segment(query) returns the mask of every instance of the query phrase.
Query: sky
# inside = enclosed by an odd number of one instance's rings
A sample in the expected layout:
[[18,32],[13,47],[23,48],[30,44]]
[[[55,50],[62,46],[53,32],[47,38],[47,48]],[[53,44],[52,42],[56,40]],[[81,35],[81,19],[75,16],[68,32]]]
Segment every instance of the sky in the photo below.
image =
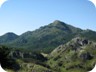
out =
[[0,35],[2,35],[8,32],[13,32],[19,35],[27,31],[32,31],[36,29],[37,29],[42,26],[47,25],[50,23],[51,23],[56,20],[59,20],[71,25],[76,26],[74,27],[78,27],[82,29],[90,29],[96,31],[96,8],[90,1],[86,0],[8,0],[8,1],[4,3],[0,9]]

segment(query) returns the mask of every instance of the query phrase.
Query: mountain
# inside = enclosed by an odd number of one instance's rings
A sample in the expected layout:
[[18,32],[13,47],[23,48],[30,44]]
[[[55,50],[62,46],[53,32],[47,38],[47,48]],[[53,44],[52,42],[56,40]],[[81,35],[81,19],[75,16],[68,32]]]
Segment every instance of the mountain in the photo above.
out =
[[57,20],[55,21],[52,23],[51,23],[48,25],[41,27],[38,29],[34,31],[30,31],[23,33],[20,37],[8,44],[9,45],[14,47],[25,48],[34,50],[38,51],[37,50],[41,51],[45,51],[46,53],[46,51],[50,52],[51,51],[56,47],[61,44],[63,44],[67,42],[73,38],[76,34],[77,33],[81,32],[82,30],[78,28],[76,28],[63,22]]
[[7,33],[2,36],[0,36],[0,44],[5,43],[11,42],[12,41],[18,38],[19,36],[13,33],[9,32],[10,33]]
[[67,43],[59,46],[54,50],[50,53],[48,62],[47,62],[49,66],[50,64],[51,69],[56,70],[58,72],[86,72],[93,69],[94,65],[95,65],[96,57],[96,42],[90,40],[85,38],[79,37],[77,37],[73,39]]
[[[91,30],[83,30],[81,29],[70,25],[58,20],[55,20],[55,21],[45,26],[40,27],[40,28],[33,31],[30,31],[26,32],[19,36],[17,37],[16,35],[16,39],[11,37],[9,39],[8,37],[9,40],[6,39],[7,37],[6,36],[0,39],[1,41],[0,43],[5,45],[6,42],[6,45],[11,46],[9,47],[21,48],[25,49],[31,51],[29,50],[34,51],[39,51],[49,53],[53,50],[58,46],[62,44],[64,44],[71,40],[71,39],[79,36],[87,38],[91,38],[89,39],[96,41],[96,37],[94,36],[96,36],[96,32]],[[11,38],[13,40],[10,40],[10,39]],[[9,36],[12,36],[10,35],[9,33]],[[4,41],[1,40],[3,39]]]

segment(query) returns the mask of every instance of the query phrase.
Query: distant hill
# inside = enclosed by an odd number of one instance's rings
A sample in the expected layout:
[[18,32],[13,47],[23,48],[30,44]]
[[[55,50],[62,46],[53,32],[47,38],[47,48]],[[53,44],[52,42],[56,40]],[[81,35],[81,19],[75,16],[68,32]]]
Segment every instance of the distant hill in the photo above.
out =
[[[12,47],[19,48],[23,48],[29,50],[36,51],[40,51],[47,52],[47,53],[52,51],[53,50],[58,46],[62,44],[64,44],[69,41],[73,38],[77,37],[78,36],[86,37],[91,39],[95,41],[96,41],[96,37],[94,36],[96,36],[96,32],[95,31],[87,30],[83,30],[79,28],[74,27],[61,21],[58,20],[54,21],[54,22],[47,25],[39,28],[39,29],[34,30],[36,31],[30,31],[26,32],[19,36],[14,37],[14,35],[13,38],[9,36],[12,36],[11,34],[7,34],[9,35],[7,38],[6,34],[4,37],[3,35],[1,39],[0,37],[0,43],[5,45],[5,44]],[[2,40],[3,38],[3,42]],[[7,40],[8,39],[10,40]]]
[[0,37],[0,44],[5,43],[11,42],[12,41],[18,38],[19,36],[11,32],[5,34],[1,36]]

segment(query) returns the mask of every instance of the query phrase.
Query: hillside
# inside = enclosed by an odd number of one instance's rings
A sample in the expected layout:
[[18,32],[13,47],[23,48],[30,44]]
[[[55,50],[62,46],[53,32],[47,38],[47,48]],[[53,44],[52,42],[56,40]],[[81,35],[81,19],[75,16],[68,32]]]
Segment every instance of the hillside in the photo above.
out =
[[[8,58],[11,57],[8,61],[10,62],[10,59],[13,59],[13,62],[17,63],[15,64],[13,63],[11,68],[13,69],[7,68],[5,69],[9,71],[10,72],[85,72],[90,71],[94,67],[96,60],[96,42],[93,41],[82,37],[78,37],[74,38],[65,44],[60,45],[56,48],[49,54],[46,55],[48,56],[44,56],[44,54],[36,52],[33,53],[33,52],[26,51],[14,50],[11,49],[8,55],[10,56]],[[2,54],[7,52],[8,54],[8,49],[7,51],[6,48],[4,52],[1,51],[5,48],[2,48],[0,52],[2,53]],[[1,59],[1,63],[2,65],[2,57]],[[3,62],[4,63],[6,63],[6,60]],[[3,58],[5,59],[7,59],[5,58]]]
[[91,41],[88,39],[83,38],[79,37],[77,37],[73,39],[67,43],[63,45],[58,46],[57,48],[50,53],[48,62],[47,62],[53,70],[56,70],[58,72],[86,72],[90,70],[94,67],[96,59],[96,42]]

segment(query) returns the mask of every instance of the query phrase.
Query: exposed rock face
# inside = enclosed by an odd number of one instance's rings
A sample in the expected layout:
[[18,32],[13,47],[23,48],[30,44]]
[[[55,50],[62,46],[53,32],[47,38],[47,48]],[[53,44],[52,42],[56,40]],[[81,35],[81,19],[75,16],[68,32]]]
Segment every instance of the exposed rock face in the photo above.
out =
[[73,42],[77,43],[82,46],[89,44],[90,41],[89,40],[84,38],[77,37],[73,39],[72,38]]
[[43,56],[43,55],[39,53],[34,53],[36,52],[32,53],[34,52],[22,52],[18,50],[14,51],[11,51],[9,55],[13,58],[17,59],[21,59],[26,61],[30,61],[28,62],[36,60],[38,61],[42,61],[42,62],[47,60],[47,58]]
[[36,56],[31,52],[22,52],[18,50],[14,51],[13,50],[10,54],[11,57],[16,58],[33,58],[31,57]]
[[18,51],[11,51],[10,54],[11,57],[14,58],[23,58],[24,56],[24,54],[22,52]]
[[84,60],[91,60],[93,57],[90,53],[86,52],[87,53],[82,53],[80,56],[81,59]]

